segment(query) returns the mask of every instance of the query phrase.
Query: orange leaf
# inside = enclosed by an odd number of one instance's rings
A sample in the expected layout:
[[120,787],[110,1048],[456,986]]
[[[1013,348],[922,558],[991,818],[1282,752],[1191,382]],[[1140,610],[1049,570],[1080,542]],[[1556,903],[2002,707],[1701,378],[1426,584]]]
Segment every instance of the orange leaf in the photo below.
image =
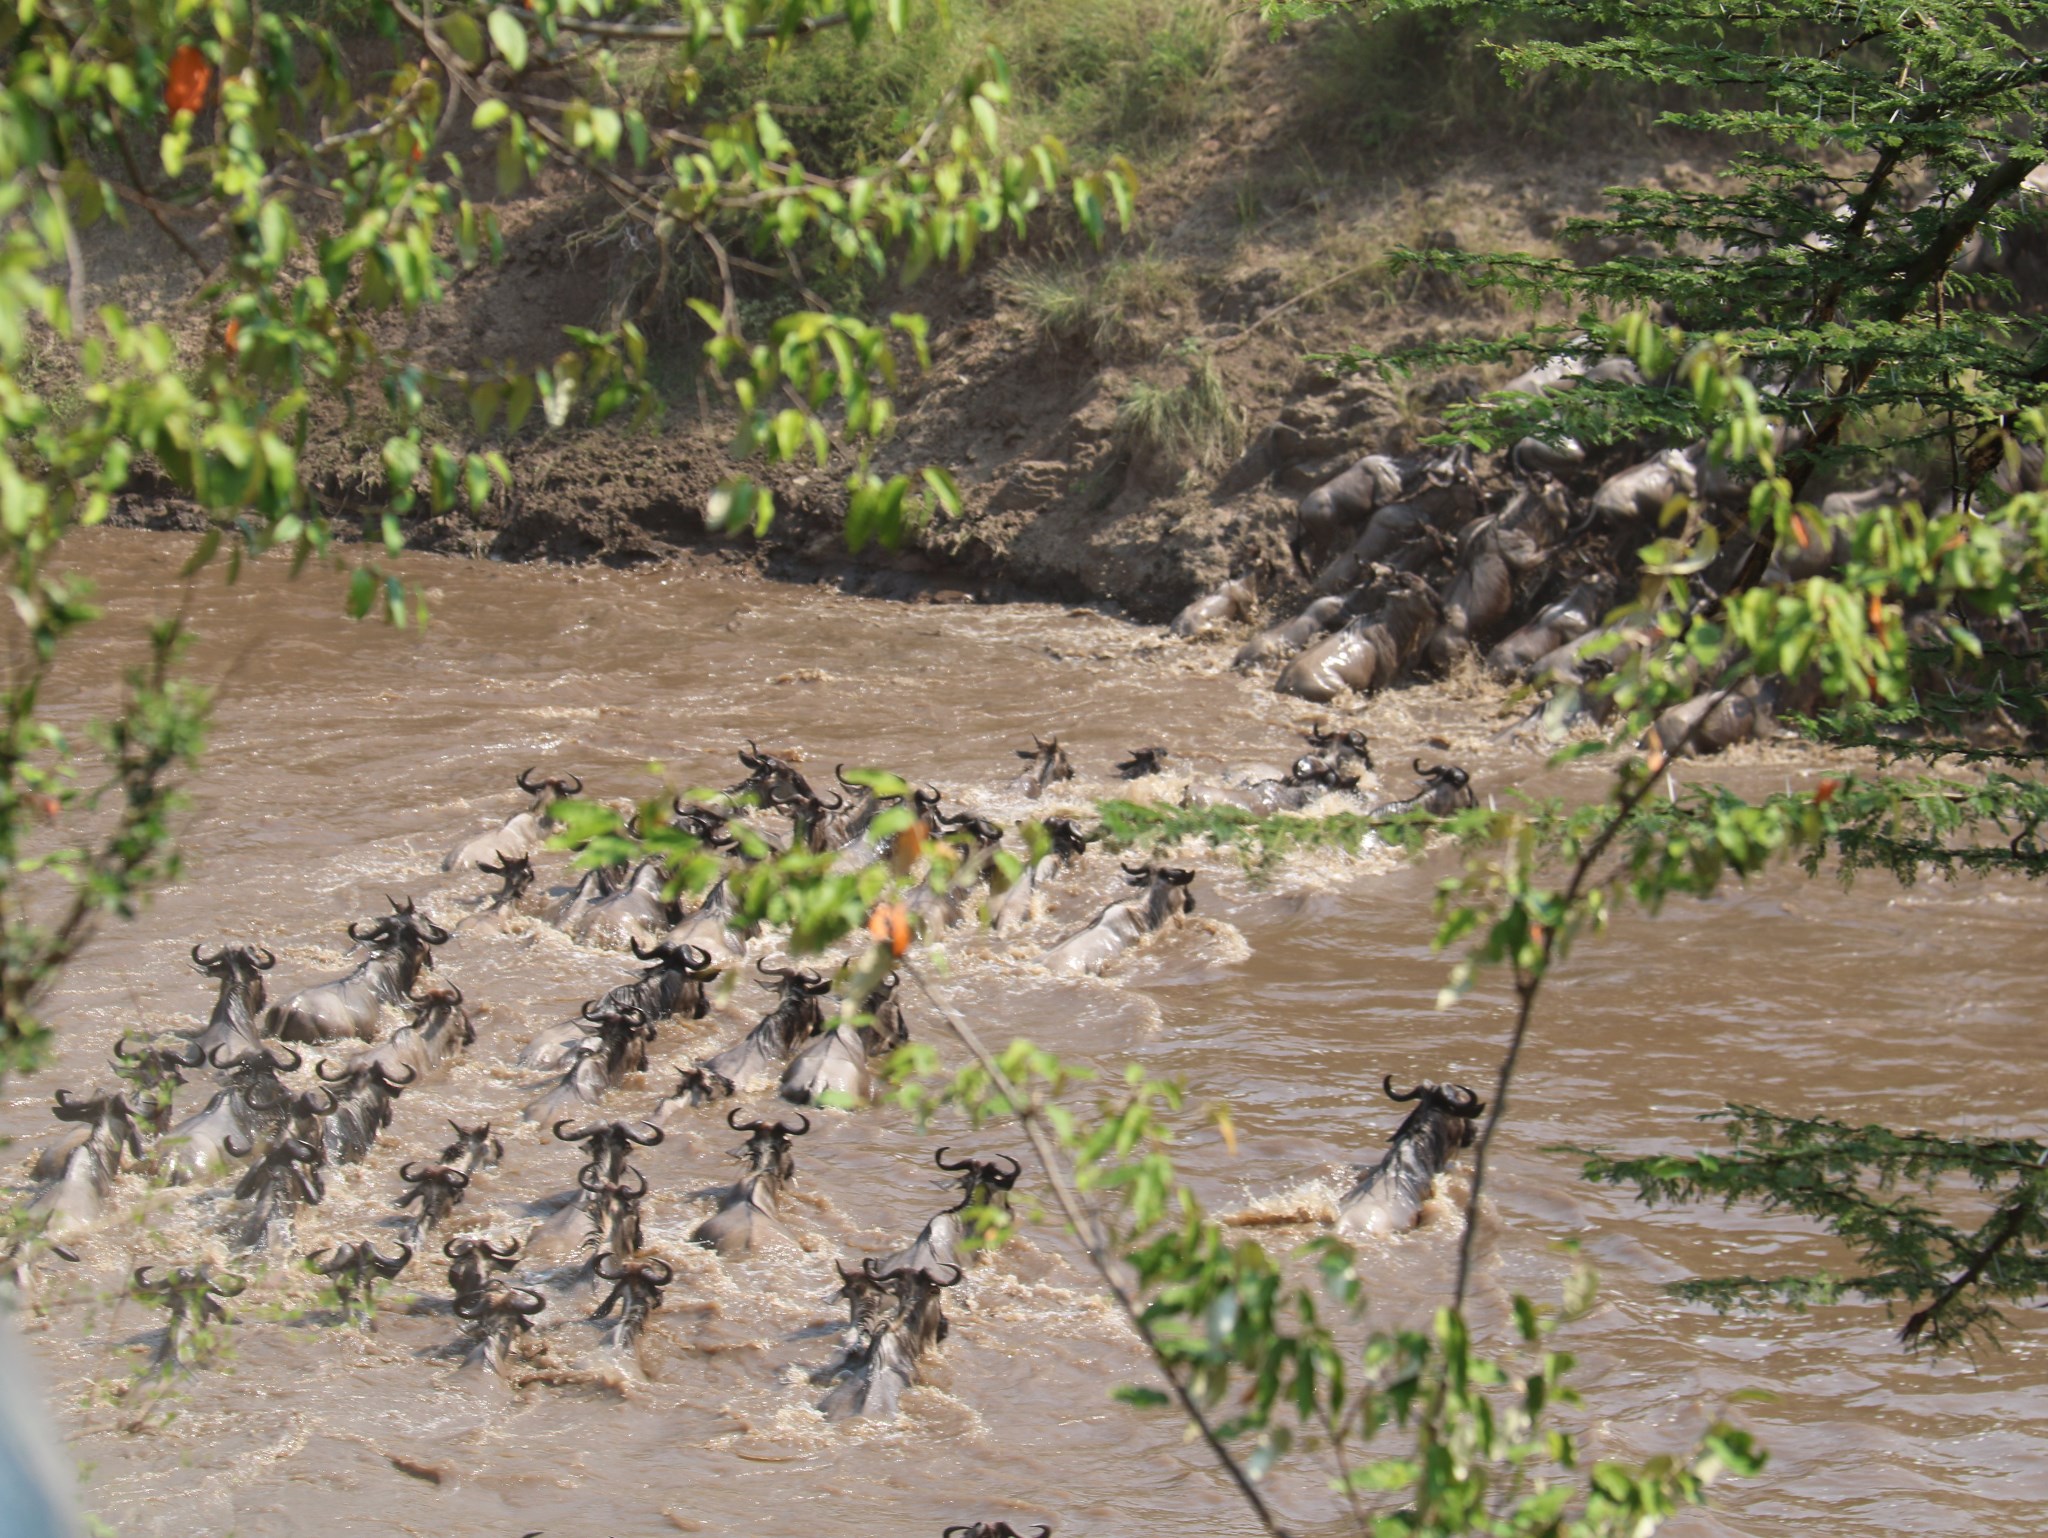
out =
[[1816,788],[1814,799],[1817,805],[1824,805],[1834,797],[1842,787],[1842,781],[1830,778],[1820,781]]
[[893,955],[899,958],[907,953],[912,939],[909,916],[902,904],[884,903],[876,906],[867,920],[867,931],[879,942],[887,945]]
[[896,835],[891,844],[890,861],[893,868],[900,874],[906,874],[914,867],[924,848],[925,832],[922,823],[913,823]]
[[173,112],[197,112],[203,108],[211,81],[211,65],[199,48],[188,44],[180,47],[173,53],[163,94],[165,105]]
[[230,318],[226,325],[223,338],[225,350],[231,356],[238,355],[238,342],[241,327],[237,318]]

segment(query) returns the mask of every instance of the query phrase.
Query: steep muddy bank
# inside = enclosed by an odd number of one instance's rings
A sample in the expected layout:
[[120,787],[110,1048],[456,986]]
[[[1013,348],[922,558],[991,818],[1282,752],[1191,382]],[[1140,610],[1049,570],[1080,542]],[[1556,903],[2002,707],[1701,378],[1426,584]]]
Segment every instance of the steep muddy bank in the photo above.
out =
[[[225,1187],[162,1194],[124,1176],[116,1214],[79,1240],[82,1264],[53,1273],[48,1326],[31,1337],[95,1510],[125,1535],[584,1532],[904,1535],[979,1517],[1172,1538],[1251,1530],[1173,1424],[1108,1402],[1143,1366],[1054,1229],[1038,1226],[948,1300],[956,1331],[895,1425],[825,1424],[803,1373],[830,1357],[839,1320],[832,1260],[899,1245],[942,1200],[930,1151],[974,1137],[885,1110],[824,1113],[802,1148],[787,1241],[728,1265],[686,1243],[738,1140],[710,1112],[646,1155],[648,1240],[678,1271],[655,1330],[651,1381],[623,1386],[602,1372],[588,1298],[553,1297],[541,1332],[554,1380],[480,1396],[458,1380],[440,1265],[408,1274],[373,1335],[339,1327],[304,1272],[272,1265],[235,1304],[234,1360],[182,1383],[168,1425],[113,1397],[158,1323],[117,1289],[133,1264],[235,1257]],[[683,782],[731,783],[742,739],[805,752],[807,764],[884,762],[1005,823],[1048,806],[1016,797],[1014,748],[1058,731],[1080,773],[1050,804],[1079,806],[1123,788],[1108,767],[1133,745],[1166,744],[1185,775],[1286,758],[1309,710],[1228,669],[1230,650],[1047,605],[912,609],[729,575],[502,565],[411,555],[405,565],[436,605],[425,635],[348,627],[331,584],[262,564],[237,588],[196,590],[197,672],[222,684],[218,732],[187,823],[188,874],[134,924],[106,932],[54,1002],[60,1062],[0,1097],[14,1184],[49,1129],[48,1093],[104,1079],[105,1044],[121,1029],[196,1025],[211,995],[187,948],[249,938],[275,948],[279,994],[340,966],[344,925],[406,892],[449,923],[491,883],[439,872],[442,852],[519,804],[510,777],[534,761],[583,773],[595,795],[640,794],[657,759]],[[1669,1448],[1729,1407],[1772,1449],[1771,1469],[1667,1530],[1684,1538],[1824,1529],[1833,1536],[2031,1534],[2048,1434],[2048,1336],[2028,1317],[1980,1364],[1906,1359],[1871,1308],[1726,1321],[1660,1291],[1676,1276],[1812,1257],[1809,1233],[1750,1211],[1653,1214],[1574,1179],[1569,1140],[1639,1151],[1693,1144],[1696,1115],[1730,1098],[1898,1125],[2038,1133],[2013,1111],[2043,1072],[2042,893],[1990,884],[1841,890],[1784,874],[1583,943],[1549,997],[1500,1146],[1476,1305],[1484,1330],[1504,1330],[1510,1292],[1556,1298],[1573,1238],[1602,1271],[1602,1303],[1560,1342],[1580,1357],[1589,1452],[1634,1458]],[[1095,981],[1051,977],[1036,959],[1121,884],[1102,858],[1017,938],[955,934],[941,991],[997,1041],[1021,1034],[1105,1069],[1133,1060],[1235,1106],[1238,1146],[1196,1136],[1179,1156],[1208,1204],[1316,1214],[1394,1125],[1378,1076],[1486,1079],[1506,1022],[1497,996],[1436,1010],[1447,960],[1429,951],[1432,867],[1317,857],[1252,880],[1234,859],[1194,850],[1199,918]],[[520,1232],[570,1183],[576,1156],[516,1118],[537,1080],[512,1062],[526,1038],[632,968],[528,920],[499,935],[460,933],[440,959],[478,1013],[479,1040],[463,1063],[400,1097],[390,1135],[299,1221],[302,1248],[389,1231],[401,1162],[439,1148],[449,1116],[511,1124],[504,1166],[479,1177],[454,1231]],[[1498,695],[1438,686],[1385,693],[1356,711],[1396,791],[1415,752],[1467,764],[1483,797],[1525,788],[1596,794],[1596,767],[1546,771],[1534,750],[1496,742]],[[75,677],[110,678],[174,576],[181,541],[110,531],[80,544],[114,616]],[[1419,1231],[1367,1247],[1375,1320],[1419,1323],[1443,1297],[1459,1229],[1443,1210]],[[767,997],[748,981],[699,1025],[664,1027],[654,1070],[621,1086],[606,1108],[643,1113],[670,1084],[669,1065],[745,1031]],[[1823,767],[1782,746],[1673,772],[1771,786]],[[1330,1513],[1314,1480],[1281,1475],[1276,1492],[1288,1521],[1314,1532]],[[954,1064],[960,1051],[913,998],[910,1028]],[[55,708],[74,727],[99,697],[65,685]],[[1264,1231],[1276,1246],[1314,1236],[1307,1224]]]

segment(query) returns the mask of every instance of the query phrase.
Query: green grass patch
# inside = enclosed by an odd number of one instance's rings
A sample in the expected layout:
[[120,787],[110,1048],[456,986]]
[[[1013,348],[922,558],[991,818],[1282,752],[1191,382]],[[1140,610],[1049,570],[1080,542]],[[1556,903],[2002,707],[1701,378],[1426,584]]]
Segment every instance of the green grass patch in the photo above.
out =
[[1243,448],[1245,422],[1212,358],[1199,352],[1190,358],[1186,378],[1177,385],[1161,386],[1142,381],[1134,385],[1118,411],[1114,429],[1119,446],[1132,455],[1148,455],[1167,463],[1208,470],[1221,468]]

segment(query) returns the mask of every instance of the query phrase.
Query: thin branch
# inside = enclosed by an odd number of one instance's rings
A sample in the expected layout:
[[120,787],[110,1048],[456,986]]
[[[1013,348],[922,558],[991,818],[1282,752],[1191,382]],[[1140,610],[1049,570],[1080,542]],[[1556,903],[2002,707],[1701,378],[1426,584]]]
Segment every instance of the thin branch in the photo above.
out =
[[2023,1187],[2016,1200],[2007,1210],[1991,1238],[1958,1276],[1948,1283],[1929,1305],[1910,1316],[1900,1331],[1900,1342],[1909,1345],[1915,1343],[1928,1325],[1936,1320],[1959,1296],[1977,1281],[1998,1255],[2016,1239],[2037,1211],[2037,1199],[2030,1189]]
[[1149,1352],[1181,1408],[1272,1538],[1293,1538],[1269,1508],[1241,1464],[1220,1439],[1201,1407],[1169,1364],[1135,1297],[1119,1275],[1120,1265],[1102,1223],[1071,1182],[1052,1134],[1046,1128],[1042,1106],[1024,1096],[970,1026],[932,992],[920,969],[907,959],[899,963],[977,1061],[1015,1114],[1033,1148],[1063,1215],[1082,1243],[1092,1265]]
[[[694,26],[680,23],[627,23],[590,19],[561,13],[556,19],[556,25],[563,31],[592,36],[631,41],[696,42],[700,34]],[[809,36],[850,23],[850,13],[838,12],[819,16],[806,16],[788,27],[780,23],[763,22],[750,26],[742,36],[751,40],[769,40],[787,36]],[[712,32],[711,38],[723,38],[723,32]]]

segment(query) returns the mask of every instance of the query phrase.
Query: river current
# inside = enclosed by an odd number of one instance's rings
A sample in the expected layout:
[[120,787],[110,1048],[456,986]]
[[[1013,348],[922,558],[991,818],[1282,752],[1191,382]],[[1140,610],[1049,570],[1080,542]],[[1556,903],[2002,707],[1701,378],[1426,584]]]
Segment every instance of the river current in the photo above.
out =
[[[484,1392],[458,1378],[440,1256],[421,1257],[367,1333],[335,1323],[303,1270],[254,1267],[229,1248],[227,1183],[160,1193],[131,1173],[27,1335],[94,1513],[126,1538],[202,1535],[903,1535],[996,1517],[1073,1534],[1196,1538],[1255,1529],[1173,1418],[1112,1403],[1109,1388],[1145,1376],[1135,1346],[1051,1222],[1031,1227],[947,1298],[954,1331],[896,1423],[825,1423],[805,1373],[831,1358],[844,1317],[831,1262],[899,1247],[947,1198],[929,1156],[939,1143],[1026,1153],[1015,1133],[930,1129],[889,1108],[821,1114],[800,1144],[789,1239],[732,1264],[686,1243],[740,1140],[709,1110],[643,1155],[648,1242],[676,1267],[640,1383],[604,1371],[588,1297],[542,1316],[551,1382]],[[731,784],[743,740],[800,753],[816,779],[837,763],[890,766],[1001,822],[1119,792],[1110,766],[1133,746],[1164,744],[1184,777],[1291,758],[1313,711],[1228,668],[1230,643],[1186,643],[1085,610],[886,603],[736,576],[497,565],[408,556],[434,611],[424,634],[348,623],[333,579],[262,562],[236,586],[194,585],[192,673],[219,685],[216,731],[184,821],[185,875],[131,923],[105,929],[48,1008],[62,1045],[47,1073],[0,1087],[10,1178],[21,1190],[56,1087],[108,1083],[105,1048],[118,1032],[201,1025],[213,995],[186,953],[236,939],[273,947],[272,999],[347,965],[344,926],[406,893],[452,924],[494,883],[438,870],[447,849],[521,807],[512,777],[530,764],[582,774],[593,796],[638,799],[660,784]],[[1678,1448],[1724,1411],[1758,1435],[1771,1466],[1665,1529],[1679,1538],[2034,1534],[2048,1496],[2048,1331],[2026,1313],[1978,1360],[1907,1357],[1874,1307],[1726,1317],[1672,1300],[1663,1284],[1689,1274],[1771,1270],[1828,1255],[1807,1226],[1747,1209],[1656,1212],[1578,1180],[1567,1142],[1634,1151],[1712,1146],[1693,1118],[1729,1100],[1903,1126],[2041,1135],[2048,896],[1997,884],[1841,887],[1784,872],[1584,942],[1546,996],[1498,1145],[1474,1313],[1497,1330],[1514,1292],[1556,1302],[1576,1243],[1601,1276],[1599,1304],[1558,1338],[1576,1356],[1590,1452],[1631,1459]],[[1198,915],[1094,980],[1051,976],[1034,959],[1119,889],[1114,863],[1096,853],[1021,937],[953,933],[939,990],[995,1043],[1021,1036],[1107,1070],[1131,1061],[1234,1108],[1236,1148],[1207,1131],[1181,1144],[1178,1159],[1212,1210],[1320,1211],[1398,1122],[1379,1079],[1452,1078],[1487,1091],[1509,1017],[1497,990],[1437,1008],[1449,959],[1431,952],[1433,865],[1327,854],[1251,877],[1233,856],[1196,851]],[[454,1067],[399,1098],[392,1129],[298,1221],[300,1250],[389,1230],[401,1162],[435,1154],[451,1117],[497,1123],[508,1145],[445,1230],[523,1233],[572,1183],[578,1156],[517,1115],[542,1078],[511,1063],[526,1038],[633,971],[633,962],[523,919],[501,934],[460,934],[437,958],[477,1015],[479,1041]],[[1505,706],[1485,688],[1397,691],[1345,715],[1370,731],[1386,796],[1410,792],[1410,758],[1464,763],[1483,797],[1524,788],[1598,794],[1597,768],[1545,771],[1538,749],[1497,740]],[[232,1354],[148,1412],[108,1391],[135,1372],[160,1317],[119,1292],[131,1267],[208,1259],[257,1277],[233,1304]],[[93,687],[135,654],[141,621],[173,599],[184,541],[108,530],[77,547],[110,612],[54,690],[54,711],[73,727],[107,702]],[[1418,1231],[1364,1245],[1375,1321],[1420,1324],[1445,1295],[1460,1233],[1453,1199]],[[768,1000],[750,978],[699,1022],[664,1026],[651,1072],[612,1093],[606,1114],[645,1113],[685,1062],[742,1034]],[[1765,788],[1824,770],[1800,750],[1776,745],[1678,773]],[[1011,787],[1032,734],[1061,736],[1080,777],[1034,806]],[[1334,1509],[1314,1478],[1281,1474],[1274,1498],[1302,1533],[1326,1532]],[[918,997],[906,996],[910,1029],[956,1066],[963,1051]],[[1314,1237],[1308,1224],[1261,1230],[1277,1246]]]

